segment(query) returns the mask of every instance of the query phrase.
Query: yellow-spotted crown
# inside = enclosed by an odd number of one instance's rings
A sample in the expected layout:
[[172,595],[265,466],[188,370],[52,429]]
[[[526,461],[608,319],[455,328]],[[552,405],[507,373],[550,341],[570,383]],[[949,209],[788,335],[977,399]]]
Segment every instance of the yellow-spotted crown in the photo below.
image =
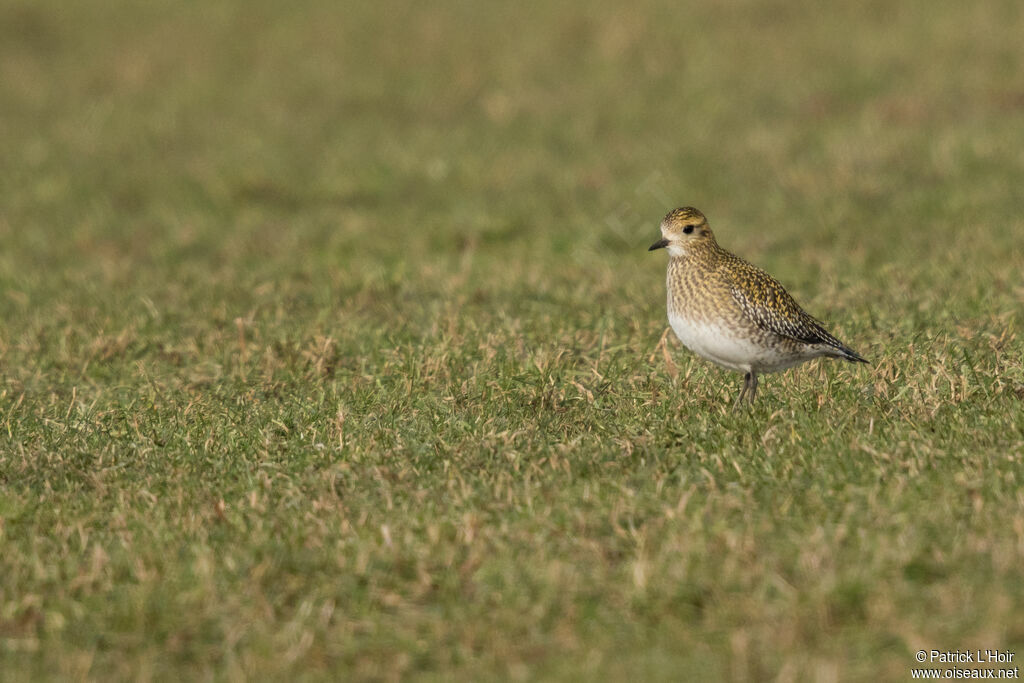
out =
[[682,226],[688,223],[696,225],[708,223],[706,218],[702,212],[693,207],[680,207],[669,212],[664,218],[662,222],[662,226],[679,224],[678,225]]
[[703,213],[692,207],[682,207],[674,210],[666,215],[661,224],[661,229],[664,237],[675,236],[692,235],[694,238],[711,235],[707,220]]

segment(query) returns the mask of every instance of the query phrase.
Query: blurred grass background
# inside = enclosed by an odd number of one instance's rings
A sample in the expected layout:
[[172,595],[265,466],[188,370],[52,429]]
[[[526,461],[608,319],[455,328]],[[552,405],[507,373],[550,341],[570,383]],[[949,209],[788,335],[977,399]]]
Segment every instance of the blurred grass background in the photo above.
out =
[[[1024,648],[1024,534],[1021,304],[1024,299],[1024,19],[1019,2],[868,2],[845,6],[775,1],[503,6],[466,3],[64,2],[0,0],[0,668],[8,678],[282,678],[904,680],[917,649]],[[816,364],[768,378],[752,411],[728,412],[740,379],[657,343],[664,329],[664,256],[645,252],[665,211],[686,203],[704,210],[723,245],[769,270],[873,366]]]

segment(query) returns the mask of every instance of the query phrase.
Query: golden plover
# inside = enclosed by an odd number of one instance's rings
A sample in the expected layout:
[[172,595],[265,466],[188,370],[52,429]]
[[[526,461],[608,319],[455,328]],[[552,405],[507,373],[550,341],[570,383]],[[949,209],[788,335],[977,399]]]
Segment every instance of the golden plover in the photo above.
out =
[[662,239],[650,246],[649,251],[667,247],[670,256],[667,274],[667,307],[670,326],[682,343],[694,353],[723,367],[745,373],[744,385],[737,400],[737,406],[746,395],[752,403],[757,391],[759,373],[775,372],[821,356],[867,363],[865,359],[827,332],[821,323],[805,312],[777,281],[765,272],[720,247],[701,212],[691,206],[671,210],[660,223]]

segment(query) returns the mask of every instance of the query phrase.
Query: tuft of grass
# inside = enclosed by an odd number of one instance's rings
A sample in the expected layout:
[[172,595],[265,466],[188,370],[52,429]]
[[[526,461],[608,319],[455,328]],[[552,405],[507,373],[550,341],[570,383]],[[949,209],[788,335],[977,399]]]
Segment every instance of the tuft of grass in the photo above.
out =
[[[904,679],[918,649],[1024,648],[1024,587],[1024,342],[1020,337],[1024,230],[1021,15],[1013,2],[869,4],[824,10],[810,2],[596,5],[496,9],[451,2],[340,7],[335,4],[111,2],[92,7],[9,0],[0,4],[0,572],[0,670],[11,679],[335,678],[697,680]],[[699,362],[664,335],[664,258],[645,251],[664,212],[683,203],[704,209],[724,245],[769,270],[871,364],[816,363],[765,379],[757,406],[732,413],[739,377]]]

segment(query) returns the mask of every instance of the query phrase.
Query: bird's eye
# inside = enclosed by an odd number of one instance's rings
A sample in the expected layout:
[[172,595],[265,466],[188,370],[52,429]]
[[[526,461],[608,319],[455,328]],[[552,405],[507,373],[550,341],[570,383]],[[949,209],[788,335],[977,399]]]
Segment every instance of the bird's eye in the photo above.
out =
[[687,234],[691,234],[694,230],[694,226],[692,225],[688,225],[683,228],[683,232]]

